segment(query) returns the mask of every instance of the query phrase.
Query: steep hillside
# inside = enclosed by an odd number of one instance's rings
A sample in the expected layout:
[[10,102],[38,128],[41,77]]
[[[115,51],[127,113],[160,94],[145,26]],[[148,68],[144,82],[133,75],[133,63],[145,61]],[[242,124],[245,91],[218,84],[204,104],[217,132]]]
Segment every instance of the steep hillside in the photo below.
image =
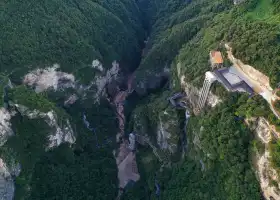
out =
[[[69,1],[38,1],[34,0],[24,4],[23,1],[4,2],[1,20],[3,24],[1,40],[2,51],[1,64],[1,70],[8,73],[16,70],[14,77],[18,79],[17,74],[22,75],[28,70],[40,67],[50,66],[55,63],[59,63],[63,71],[78,73],[78,69],[82,69],[92,64],[93,60],[97,59],[103,64],[105,68],[109,68],[111,63],[116,60],[130,63],[136,59],[140,49],[140,44],[144,37],[138,6],[132,1],[125,0],[103,1],[95,0],[77,1],[73,0]],[[82,80],[85,76],[89,76],[90,70],[84,70],[82,74],[79,74],[78,79]]]
[[[279,33],[279,3],[275,1],[261,1],[253,0],[234,5],[232,1],[219,0],[215,1],[169,1],[165,3],[173,6],[168,7],[163,5],[152,12],[154,17],[152,23],[151,33],[139,67],[135,73],[134,87],[138,94],[142,95],[160,86],[163,80],[169,80],[164,93],[157,93],[157,98],[148,98],[144,104],[136,105],[131,122],[142,129],[137,132],[148,133],[159,149],[165,149],[157,139],[160,132],[159,128],[162,122],[161,117],[165,116],[163,124],[167,125],[165,142],[170,146],[176,144],[183,145],[181,136],[187,128],[186,160],[176,165],[167,167],[166,171],[162,173],[160,166],[150,167],[149,162],[156,161],[156,157],[152,158],[152,153],[143,154],[143,159],[138,162],[143,165],[142,173],[146,176],[138,185],[127,194],[126,199],[140,199],[137,190],[145,188],[145,199],[155,199],[159,197],[165,199],[193,199],[261,199],[261,189],[256,178],[261,172],[255,166],[263,152],[263,145],[256,134],[246,128],[244,119],[256,119],[263,117],[278,130],[280,121],[270,109],[266,101],[259,96],[250,97],[245,94],[234,94],[227,91],[219,84],[214,84],[206,107],[200,115],[192,117],[186,128],[181,125],[185,117],[181,110],[169,111],[172,107],[168,100],[175,92],[183,91],[187,94],[184,101],[188,101],[188,110],[191,111],[197,103],[200,89],[204,80],[205,72],[211,71],[209,56],[210,51],[217,50],[222,52],[225,68],[232,65],[227,55],[223,44],[227,43],[231,45],[234,55],[245,63],[253,66],[262,73],[269,77],[271,85],[274,89],[278,87],[280,81],[279,68]],[[263,164],[267,166],[271,163],[276,167],[279,143],[276,142],[277,138],[272,137],[270,163]],[[273,174],[273,179],[267,180],[276,194],[279,190],[277,178]],[[178,155],[174,154],[169,157],[172,161],[176,160]],[[271,198],[277,199],[279,196],[272,195]],[[213,175],[221,178],[213,179]],[[266,193],[264,197],[269,198]]]
[[[1,86],[1,145],[0,150],[1,168],[6,174],[4,178],[0,177],[2,186],[0,192],[1,199],[13,199],[13,190],[15,200],[48,199],[115,199],[118,190],[117,167],[112,151],[117,147],[115,138],[118,128],[115,111],[106,94],[106,88],[112,82],[116,92],[117,86],[122,84],[122,78],[138,65],[145,35],[140,11],[136,3],[130,0],[88,0],[78,1],[74,0],[66,1],[61,0],[49,1],[5,1],[1,3],[1,58],[0,62],[1,78],[0,82]],[[15,184],[10,183],[13,179]]]

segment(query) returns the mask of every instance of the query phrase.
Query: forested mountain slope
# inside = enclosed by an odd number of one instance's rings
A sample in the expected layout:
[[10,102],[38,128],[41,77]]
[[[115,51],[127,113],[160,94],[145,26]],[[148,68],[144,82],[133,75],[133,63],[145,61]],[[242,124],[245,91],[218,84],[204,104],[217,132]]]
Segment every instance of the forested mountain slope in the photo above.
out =
[[[138,64],[145,34],[140,11],[135,1],[127,0],[72,0],[68,1],[60,0],[53,0],[9,1],[3,0],[1,4],[1,58],[0,62],[1,78],[0,82],[2,99],[0,116],[1,120],[1,141],[0,156],[4,164],[8,179],[15,179],[15,192],[14,199],[30,200],[35,199],[114,199],[118,191],[117,168],[112,152],[116,145],[115,136],[118,131],[115,111],[109,101],[104,97],[106,85],[124,71],[131,71]],[[5,191],[1,190],[1,198],[12,199],[13,186],[5,182]],[[87,122],[94,128],[90,130]]]
[[[168,154],[169,150],[161,146],[160,138],[164,132],[169,146],[176,144],[180,145],[184,144],[182,136],[184,128],[187,128],[187,159],[161,173],[159,164],[152,167],[150,162],[158,160],[147,152],[140,154],[144,159],[139,160],[145,179],[127,194],[126,199],[155,199],[159,198],[168,199],[208,199],[261,199],[261,190],[256,175],[263,173],[258,171],[258,160],[264,151],[264,145],[255,134],[247,128],[250,127],[244,119],[257,119],[263,117],[279,131],[279,121],[270,110],[266,102],[259,96],[250,97],[245,94],[231,94],[218,84],[214,85],[211,92],[219,96],[215,101],[206,103],[210,106],[197,117],[192,116],[187,127],[181,125],[185,117],[181,110],[175,112],[167,100],[173,94],[182,90],[188,91],[186,99],[191,101],[198,92],[203,83],[206,71],[210,71],[209,54],[211,50],[223,51],[224,67],[231,66],[224,49],[224,44],[229,43],[233,49],[233,54],[247,64],[251,65],[270,78],[270,84],[274,89],[278,87],[280,80],[279,72],[280,46],[279,40],[280,30],[279,6],[277,1],[266,1],[248,0],[236,5],[231,1],[224,0],[210,1],[203,0],[193,1],[181,1],[171,0],[151,11],[153,15],[151,33],[141,63],[135,74],[134,86],[138,94],[142,94],[156,87],[154,83],[169,77],[169,83],[164,90],[153,97],[146,100],[133,111],[131,123],[134,127],[139,127],[139,123],[147,127],[142,129],[143,134],[147,131],[151,138]],[[270,161],[277,169],[279,142],[272,136],[274,142],[270,151],[272,157]],[[274,176],[273,180],[265,179],[268,188],[273,184],[275,195],[279,191],[278,183]],[[215,107],[215,106],[220,100],[224,101]],[[160,184],[160,195],[157,189]],[[141,190],[147,193],[136,193]],[[174,118],[179,122],[174,124]],[[182,126],[179,132],[177,126]],[[188,105],[192,109],[190,101]],[[268,161],[264,165],[270,165]],[[174,159],[174,154],[170,159]],[[277,199],[277,195],[272,196]]]
[[[277,15],[277,7],[278,3],[269,1],[269,15],[261,15],[268,10],[259,10],[260,5],[255,1],[246,1],[246,3],[234,7],[231,1],[224,0],[211,2],[201,0],[193,2],[189,1],[177,1],[169,1],[169,6],[161,10],[155,20],[148,45],[149,50],[143,59],[138,70],[139,74],[138,84],[145,73],[160,73],[164,68],[168,67],[180,50],[182,52],[180,56],[184,56],[181,60],[189,63],[183,64],[187,67],[190,67],[192,71],[187,75],[198,78],[197,75],[204,73],[207,68],[208,56],[210,50],[218,47],[220,42],[231,42],[236,56],[245,62],[249,63],[270,77],[271,83],[275,87],[279,80],[279,74],[277,70],[279,57],[278,34],[279,28],[278,24],[279,20],[279,15]],[[198,47],[205,50],[192,52]],[[190,51],[190,55],[186,54]]]
[[20,1],[4,1],[3,6],[3,11],[1,15],[2,26],[1,44],[2,48],[1,63],[1,71],[5,71],[9,72],[16,69],[23,71],[21,75],[25,73],[26,67],[33,68],[40,66],[51,65],[54,63],[59,63],[64,71],[72,71],[80,69],[91,64],[92,60],[97,59],[104,63],[105,68],[109,66],[113,60],[123,60],[123,62],[132,62],[136,57],[130,55],[137,55],[140,50],[139,42],[142,41],[144,36],[140,17],[139,19],[140,12],[134,1],[125,0],[121,1],[117,0],[109,1],[90,0],[82,1],[38,1],[34,0],[27,3]]

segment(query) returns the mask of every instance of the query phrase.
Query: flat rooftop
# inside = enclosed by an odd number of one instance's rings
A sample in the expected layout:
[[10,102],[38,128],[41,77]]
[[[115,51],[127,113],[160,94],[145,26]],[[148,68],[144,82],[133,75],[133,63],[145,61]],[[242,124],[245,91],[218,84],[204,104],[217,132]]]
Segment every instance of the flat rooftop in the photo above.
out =
[[222,55],[220,51],[211,51],[210,54],[210,56],[212,64],[222,64],[223,62],[223,60]]
[[225,88],[229,91],[235,92],[236,91],[242,92],[246,92],[250,94],[254,94],[254,90],[253,89],[249,84],[250,84],[247,80],[234,70],[234,67],[229,67],[231,68],[223,68],[215,70],[214,69],[214,73],[218,79],[219,82],[223,84]]

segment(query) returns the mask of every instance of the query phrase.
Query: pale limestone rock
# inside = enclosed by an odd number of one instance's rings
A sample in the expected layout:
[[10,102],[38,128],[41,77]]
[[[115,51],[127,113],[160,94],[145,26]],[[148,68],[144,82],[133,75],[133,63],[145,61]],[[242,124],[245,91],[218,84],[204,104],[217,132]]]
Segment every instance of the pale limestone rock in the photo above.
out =
[[237,5],[246,1],[247,0],[233,0],[234,5]]
[[266,120],[262,117],[258,119],[257,126],[255,130],[258,136],[262,141],[263,143],[268,144],[271,140],[271,133],[269,125]]
[[278,180],[278,176],[275,170],[275,169],[272,168],[269,161],[269,157],[270,157],[268,149],[266,149],[265,153],[260,157],[257,163],[258,169],[258,174],[260,182],[261,188],[263,192],[264,197],[268,200],[272,197],[275,199],[280,199],[280,195],[275,186],[269,184],[270,180],[271,179],[277,181],[278,185],[278,190],[280,189],[280,185]]
[[60,68],[58,64],[55,64],[51,67],[49,67],[45,69],[38,69],[34,70],[26,75],[24,78],[23,83],[30,86],[34,86],[37,93],[42,92],[51,88],[52,89],[56,90],[62,88],[76,87],[74,86],[75,78],[72,74],[64,73],[66,72],[56,71]]
[[[174,126],[176,126],[176,120],[171,118],[168,119],[168,121],[164,121],[164,123],[161,115],[167,115],[164,113],[168,113],[165,111],[159,115],[159,122],[157,126],[157,143],[161,149],[166,150],[167,150],[172,153],[176,153],[175,152],[177,148],[177,143],[172,143],[172,138],[173,140],[175,136],[176,137],[176,133],[171,133],[171,130],[174,130]],[[176,140],[176,138],[174,139]]]
[[52,126],[55,130],[56,131],[49,136],[50,145],[49,143],[49,148],[52,148],[58,146],[62,143],[67,142],[71,144],[73,144],[75,141],[76,140],[72,128],[68,119],[66,120],[66,124],[62,124],[60,127],[58,124],[58,120],[56,114],[52,111],[47,113],[47,117],[46,121],[51,128]]
[[11,128],[11,124],[10,121],[11,117],[11,113],[9,113],[9,111],[4,108],[0,108],[0,146],[1,146],[6,142],[9,137],[13,135],[13,132]]
[[96,76],[94,80],[91,85],[96,85],[97,90],[95,95],[94,98],[95,99],[95,103],[98,103],[100,101],[100,97],[104,95],[105,93],[104,89],[105,91],[106,84],[107,84],[113,80],[116,80],[118,74],[120,69],[119,65],[115,60],[112,64],[112,65],[111,69],[108,70],[104,76],[100,75]]
[[93,60],[92,65],[93,68],[96,69],[97,69],[102,72],[104,70],[102,65],[99,60],[95,59],[97,60]]
[[13,200],[13,199],[15,188],[13,180],[12,175],[9,170],[6,164],[0,157],[0,199],[3,200]]
[[49,142],[48,147],[47,149],[55,147],[60,145],[61,143],[68,142],[72,145],[74,143],[76,139],[74,135],[74,132],[68,119],[64,123],[59,125],[58,120],[59,120],[57,116],[54,111],[50,111],[46,113],[41,112],[37,110],[30,110],[26,107],[22,105],[16,104],[15,105],[21,114],[26,116],[32,119],[40,118],[44,118],[46,122],[53,130],[50,134],[49,137]]
[[264,154],[260,155],[257,152],[257,165],[256,172],[259,178],[260,185],[265,199],[270,200],[270,197],[273,197],[275,199],[280,199],[280,195],[275,186],[271,185],[270,184],[270,180],[275,180],[278,184],[278,189],[280,189],[280,184],[278,180],[278,176],[275,169],[271,166],[270,161],[270,154],[268,149],[268,145],[272,138],[271,126],[270,125],[265,118],[261,117],[259,118],[255,118],[247,119],[245,120],[248,125],[250,125],[251,130],[254,130],[255,133],[261,141],[265,146],[265,150]]
[[78,96],[76,94],[72,94],[72,95],[68,97],[68,99],[64,101],[64,105],[66,106],[67,105],[71,105],[75,103],[78,99]]

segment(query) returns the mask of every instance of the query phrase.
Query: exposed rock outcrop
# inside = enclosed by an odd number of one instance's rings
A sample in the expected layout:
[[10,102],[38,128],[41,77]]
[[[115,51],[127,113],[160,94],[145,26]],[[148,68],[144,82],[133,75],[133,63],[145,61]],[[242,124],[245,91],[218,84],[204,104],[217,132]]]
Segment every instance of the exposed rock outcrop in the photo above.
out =
[[56,90],[60,88],[65,88],[74,87],[75,85],[75,78],[72,74],[64,73],[66,72],[56,71],[60,68],[58,64],[54,64],[52,67],[49,67],[45,69],[38,69],[34,70],[26,75],[25,76],[23,82],[25,84],[34,87],[36,92],[42,92],[51,88],[52,89]]
[[51,67],[43,69],[36,69],[25,75],[24,80],[23,78],[23,83],[34,88],[37,93],[52,89],[52,90],[56,91],[60,91],[60,90],[64,91],[68,88],[72,88],[78,94],[72,94],[66,94],[69,96],[65,98],[65,105],[69,105],[73,103],[82,95],[83,99],[88,98],[88,94],[92,99],[93,97],[96,104],[100,101],[100,97],[105,95],[105,88],[111,81],[116,80],[120,70],[119,64],[115,60],[112,64],[112,66],[109,70],[105,71],[102,65],[99,60],[93,60],[92,65],[93,70],[97,71],[93,79],[88,85],[84,85],[75,80],[74,74],[69,74],[65,72],[59,71],[57,70],[60,68],[58,64],[55,64]]
[[[185,80],[185,74],[184,76],[181,72],[181,63],[178,63],[177,66],[177,74],[179,81],[180,79],[181,88],[185,91],[186,95],[186,98],[192,107],[193,108],[195,108],[198,100],[199,98],[200,90],[189,83]],[[219,103],[223,101],[217,96],[210,92],[207,99],[206,104],[212,107],[214,107]]]
[[233,0],[234,5],[237,5],[242,3],[246,1],[247,0]]
[[106,71],[105,75],[99,75],[95,76],[95,77],[91,84],[89,88],[94,85],[96,88],[96,92],[94,98],[96,103],[98,103],[100,101],[100,97],[105,95],[105,88],[109,82],[110,83],[112,81],[117,79],[118,74],[120,70],[119,64],[115,61],[112,64],[112,68]]
[[0,107],[0,146],[1,146],[6,142],[9,137],[13,135],[13,132],[11,128],[11,124],[10,121],[11,117],[11,113],[6,109],[2,107],[1,109]]
[[172,112],[172,110],[164,110],[159,114],[159,118],[157,126],[157,143],[160,148],[164,150],[168,150],[171,153],[175,153],[177,149],[177,145],[179,140],[179,132],[180,130],[178,124],[178,120],[177,115]]
[[13,180],[12,175],[17,175],[19,174],[19,170],[17,168],[16,174],[13,174],[12,170],[7,167],[6,163],[0,158],[0,196],[1,200],[13,200],[14,193],[15,189],[15,186]]
[[[258,118],[254,118],[247,120],[247,123],[250,123],[250,128],[255,131],[256,134],[261,141],[265,146],[265,150],[263,154],[257,153],[257,164],[256,162],[257,170],[257,175],[258,175],[261,187],[264,197],[268,200],[272,197],[276,200],[276,199],[280,199],[280,184],[278,180],[278,176],[276,170],[271,166],[270,161],[270,153],[268,149],[268,145],[269,143],[272,139],[272,134],[273,134],[270,126],[268,122],[262,117]],[[276,184],[271,184],[271,182],[273,182]]]
[[[10,159],[8,164],[7,162],[7,165],[0,157],[0,199],[3,200],[13,200],[14,192],[15,188],[12,176],[18,176],[20,172],[20,165],[14,159]],[[4,145],[4,144],[8,139],[9,137],[13,135],[13,132],[11,128],[11,124],[10,120],[13,114],[4,108],[0,108],[0,134],[1,132],[0,139],[0,146]]]
[[102,72],[104,70],[102,65],[99,60],[93,60],[92,65],[93,68],[97,69]]
[[48,148],[52,148],[58,146],[62,143],[64,142],[68,142],[72,145],[74,143],[76,139],[74,135],[74,132],[68,119],[65,122],[61,123],[57,122],[59,121],[57,114],[53,111],[50,111],[46,113],[41,112],[37,110],[31,110],[26,107],[22,105],[15,104],[15,105],[20,113],[30,118],[30,119],[43,118],[45,119],[46,123],[50,126],[53,131],[49,134],[49,143]]
[[163,71],[159,73],[153,74],[146,74],[145,77],[142,78],[141,81],[135,82],[133,84],[133,88],[137,93],[138,95],[143,96],[147,94],[149,90],[154,90],[160,88],[164,82],[165,82],[169,79],[170,75],[170,69],[166,67],[165,67]]
[[64,104],[65,106],[74,104],[78,99],[78,96],[75,94],[73,94],[69,96],[64,102]]

